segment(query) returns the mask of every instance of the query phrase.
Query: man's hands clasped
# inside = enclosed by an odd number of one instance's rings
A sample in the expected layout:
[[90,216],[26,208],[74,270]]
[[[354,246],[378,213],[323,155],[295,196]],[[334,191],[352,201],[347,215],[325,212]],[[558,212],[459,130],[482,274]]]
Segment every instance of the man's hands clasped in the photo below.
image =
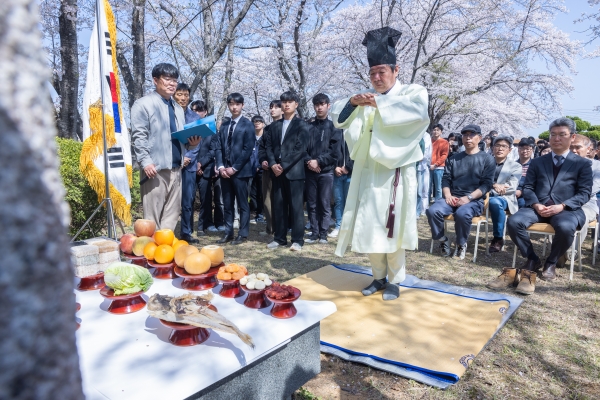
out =
[[364,93],[362,94],[358,94],[352,97],[351,96],[350,103],[354,106],[370,106],[376,108],[377,108],[377,104],[375,99],[378,95],[374,93]]

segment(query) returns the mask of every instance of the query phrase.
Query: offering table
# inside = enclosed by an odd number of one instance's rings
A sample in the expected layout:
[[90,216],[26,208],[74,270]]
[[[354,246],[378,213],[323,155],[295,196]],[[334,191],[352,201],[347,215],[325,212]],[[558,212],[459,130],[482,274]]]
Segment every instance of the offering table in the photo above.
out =
[[[295,301],[298,314],[290,319],[280,320],[270,316],[270,307],[254,310],[243,305],[246,295],[233,299],[217,296],[220,286],[208,290],[213,293],[212,302],[221,314],[234,323],[243,332],[252,336],[255,348],[250,348],[234,335],[211,330],[209,338],[202,344],[189,347],[174,346],[169,341],[170,329],[148,315],[145,308],[132,314],[116,315],[107,312],[108,302],[96,292],[75,292],[77,301],[82,307],[76,316],[81,320],[81,328],[76,332],[84,392],[87,399],[230,399],[234,398],[255,399],[285,399],[306,382],[320,372],[320,343],[319,326],[321,320],[337,310],[332,302]],[[181,277],[173,280],[155,280],[151,288],[143,295],[146,300],[154,293],[178,296],[189,292],[181,288]],[[209,291],[200,291],[193,294],[203,294]]]

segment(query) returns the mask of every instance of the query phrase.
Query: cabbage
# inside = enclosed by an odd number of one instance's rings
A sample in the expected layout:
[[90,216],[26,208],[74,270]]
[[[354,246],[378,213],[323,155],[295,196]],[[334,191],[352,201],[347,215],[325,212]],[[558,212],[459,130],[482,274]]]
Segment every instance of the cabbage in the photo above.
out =
[[136,265],[123,262],[114,262],[104,272],[104,280],[107,286],[108,286],[114,290],[115,295],[129,294],[147,290],[151,287],[153,280],[152,276],[148,270],[142,267]]

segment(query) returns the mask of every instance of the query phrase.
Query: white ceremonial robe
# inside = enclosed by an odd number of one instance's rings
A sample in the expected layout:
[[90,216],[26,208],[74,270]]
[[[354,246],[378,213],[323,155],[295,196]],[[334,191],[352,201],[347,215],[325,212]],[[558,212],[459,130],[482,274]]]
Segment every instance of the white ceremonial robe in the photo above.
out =
[[[428,96],[425,88],[417,84],[403,85],[397,82],[387,95],[380,95],[376,97],[377,108],[360,106],[355,109],[348,119],[341,123],[338,122],[339,115],[349,100],[349,97],[336,102],[332,108],[331,115],[336,128],[345,129],[344,136],[354,163],[352,178],[346,202],[335,254],[342,257],[351,242],[353,251],[364,253],[394,253],[400,250],[415,250],[418,241],[416,213],[417,189],[415,166],[424,157],[419,144],[429,124],[428,111]],[[392,238],[388,238],[387,220],[396,167],[401,169],[401,177],[396,194],[395,220]]]

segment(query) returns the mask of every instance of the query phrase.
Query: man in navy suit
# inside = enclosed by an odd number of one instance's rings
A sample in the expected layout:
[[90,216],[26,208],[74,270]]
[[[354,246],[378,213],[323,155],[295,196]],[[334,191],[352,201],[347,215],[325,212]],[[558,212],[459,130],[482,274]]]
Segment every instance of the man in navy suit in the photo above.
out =
[[274,240],[266,246],[271,250],[287,243],[288,224],[291,218],[292,240],[291,251],[301,251],[304,241],[304,229],[303,198],[305,175],[304,160],[307,155],[306,150],[309,134],[309,126],[304,120],[295,116],[299,100],[298,96],[292,92],[285,92],[280,97],[284,114],[283,119],[273,122],[270,126],[270,133],[266,136],[265,149],[272,180],[272,203],[274,234]]
[[[232,118],[226,123],[222,124],[216,137],[212,142],[215,152],[216,166],[221,179],[221,185],[224,207],[225,235],[217,243],[222,244],[231,242],[234,246],[248,240],[250,212],[248,201],[248,182],[253,174],[250,160],[255,144],[255,132],[254,127],[250,120],[242,116],[242,112],[244,105],[244,97],[238,93],[232,93],[227,98],[227,104]],[[233,220],[235,212],[234,208],[236,198],[240,211],[240,218],[238,236],[234,238]]]
[[549,223],[556,233],[550,251],[540,275],[541,279],[551,281],[556,278],[556,265],[559,257],[565,253],[573,242],[575,232],[585,224],[586,216],[582,208],[589,200],[592,189],[593,177],[591,166],[589,161],[573,153],[569,149],[576,132],[574,121],[567,118],[560,118],[550,123],[550,144],[552,152],[532,160],[527,172],[523,189],[525,207],[508,219],[507,228],[509,235],[527,261],[520,271],[510,268],[505,268],[500,276],[487,286],[494,289],[501,289],[518,284],[516,291],[522,294],[532,294],[535,289],[536,273],[543,265],[536,254],[526,229],[535,223]]

